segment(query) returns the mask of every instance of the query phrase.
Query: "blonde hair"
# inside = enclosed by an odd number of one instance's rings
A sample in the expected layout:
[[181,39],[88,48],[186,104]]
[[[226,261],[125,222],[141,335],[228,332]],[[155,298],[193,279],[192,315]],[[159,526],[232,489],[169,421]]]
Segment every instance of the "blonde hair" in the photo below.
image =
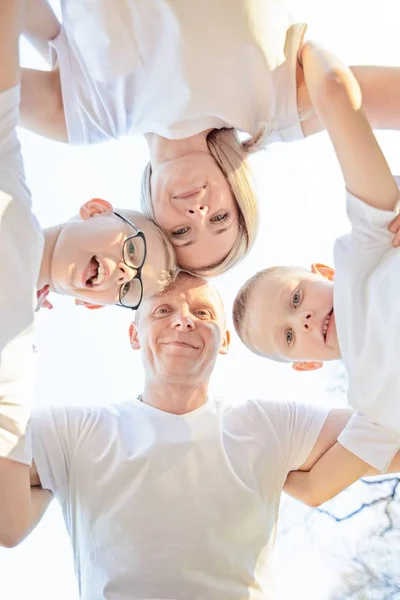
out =
[[[263,132],[256,136],[242,143],[239,139],[236,131],[232,128],[213,129],[207,136],[207,143],[210,153],[225,176],[239,209],[239,233],[232,248],[226,257],[217,264],[198,269],[193,269],[193,274],[206,277],[211,277],[219,275],[225,272],[243,259],[251,249],[255,241],[259,224],[259,209],[252,176],[247,160],[248,154],[257,150],[259,145],[263,140]],[[145,168],[142,178],[141,191],[141,209],[147,217],[157,223],[154,212],[151,195],[151,163],[149,162]]]
[[[176,264],[176,256],[174,248],[168,237],[165,233],[155,222],[150,219],[150,224],[153,230],[160,239],[163,245],[166,257],[166,268],[161,273],[159,279],[160,293],[166,289],[175,281],[179,270]],[[116,209],[118,212],[134,221],[134,216],[131,214],[137,212],[127,209]]]

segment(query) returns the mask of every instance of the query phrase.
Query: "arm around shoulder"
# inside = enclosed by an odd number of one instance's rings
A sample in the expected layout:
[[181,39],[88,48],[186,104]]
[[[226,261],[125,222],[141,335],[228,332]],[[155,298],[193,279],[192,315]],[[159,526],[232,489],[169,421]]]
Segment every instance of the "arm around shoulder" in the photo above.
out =
[[40,486],[40,480],[35,465],[29,466],[6,458],[0,457],[0,546],[11,548],[17,546],[36,526],[42,518],[53,497],[52,493],[48,490],[43,490]]

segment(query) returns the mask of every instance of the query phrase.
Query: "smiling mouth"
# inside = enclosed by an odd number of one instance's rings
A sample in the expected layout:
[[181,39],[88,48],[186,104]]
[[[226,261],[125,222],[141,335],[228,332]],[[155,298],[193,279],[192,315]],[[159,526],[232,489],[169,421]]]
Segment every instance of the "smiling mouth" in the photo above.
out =
[[326,339],[327,333],[331,319],[333,312],[333,307],[326,316],[323,323],[322,328],[322,333],[325,344],[326,343]]
[[172,342],[166,342],[165,345],[169,346],[180,347],[184,347],[193,349],[198,350],[199,348],[190,344],[182,342],[174,341],[170,341]]
[[88,287],[93,287],[101,285],[105,281],[106,277],[106,271],[104,267],[94,255],[91,259],[89,264],[84,275],[85,285]]

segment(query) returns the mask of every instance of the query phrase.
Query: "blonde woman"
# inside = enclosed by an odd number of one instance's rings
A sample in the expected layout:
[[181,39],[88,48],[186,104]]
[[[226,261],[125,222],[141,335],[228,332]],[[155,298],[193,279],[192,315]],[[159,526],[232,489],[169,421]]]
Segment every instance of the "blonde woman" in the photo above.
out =
[[[275,141],[293,141],[320,130],[321,126],[312,112],[298,56],[304,40],[306,24],[292,22],[284,0],[62,0],[63,22],[62,28],[44,0],[29,0],[24,31],[43,53],[48,53],[48,41],[52,49],[54,70],[48,72],[24,71],[22,82],[22,121],[26,127],[57,140],[85,144],[136,133],[144,134],[149,147],[150,161],[143,176],[141,209],[165,231],[175,248],[179,265],[198,274],[210,276],[224,272],[244,257],[253,245],[258,227],[258,205],[247,162],[248,154]],[[363,90],[365,107],[373,125],[394,128],[400,126],[397,108],[400,101],[400,69],[360,67],[354,69]],[[244,142],[239,140],[238,131],[248,135]]]

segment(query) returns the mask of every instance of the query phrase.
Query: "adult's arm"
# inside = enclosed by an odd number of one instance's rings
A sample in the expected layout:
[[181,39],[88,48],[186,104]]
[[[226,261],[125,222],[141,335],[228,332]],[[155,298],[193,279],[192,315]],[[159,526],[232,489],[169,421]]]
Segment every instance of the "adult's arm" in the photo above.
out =
[[[284,486],[285,492],[310,506],[319,506],[335,496],[356,481],[362,477],[380,474],[379,471],[341,445],[337,440],[354,413],[349,409],[333,409],[330,413],[310,454],[298,471],[292,471],[288,476]],[[396,453],[386,472],[400,472],[400,452]]]
[[30,195],[25,184],[23,167],[19,144],[15,131],[18,121],[18,86],[20,78],[18,43],[24,5],[23,0],[1,0],[0,5],[0,230],[0,544],[9,546],[32,521],[31,516],[39,507],[37,494],[32,499],[30,485],[31,449],[28,423],[30,415],[30,402],[33,391],[33,371],[32,332],[35,290],[42,248],[41,232],[31,210]]
[[349,192],[375,208],[391,211],[400,197],[398,187],[364,113],[360,87],[351,70],[330,54],[312,42],[307,42],[302,49],[301,55],[305,80],[312,104],[320,120],[327,130],[332,141]]
[[36,526],[43,516],[53,498],[53,494],[48,490],[41,488],[40,480],[34,462],[30,468],[26,465],[4,458],[0,458],[0,480],[1,484],[0,491],[0,546],[11,548],[19,544]]

